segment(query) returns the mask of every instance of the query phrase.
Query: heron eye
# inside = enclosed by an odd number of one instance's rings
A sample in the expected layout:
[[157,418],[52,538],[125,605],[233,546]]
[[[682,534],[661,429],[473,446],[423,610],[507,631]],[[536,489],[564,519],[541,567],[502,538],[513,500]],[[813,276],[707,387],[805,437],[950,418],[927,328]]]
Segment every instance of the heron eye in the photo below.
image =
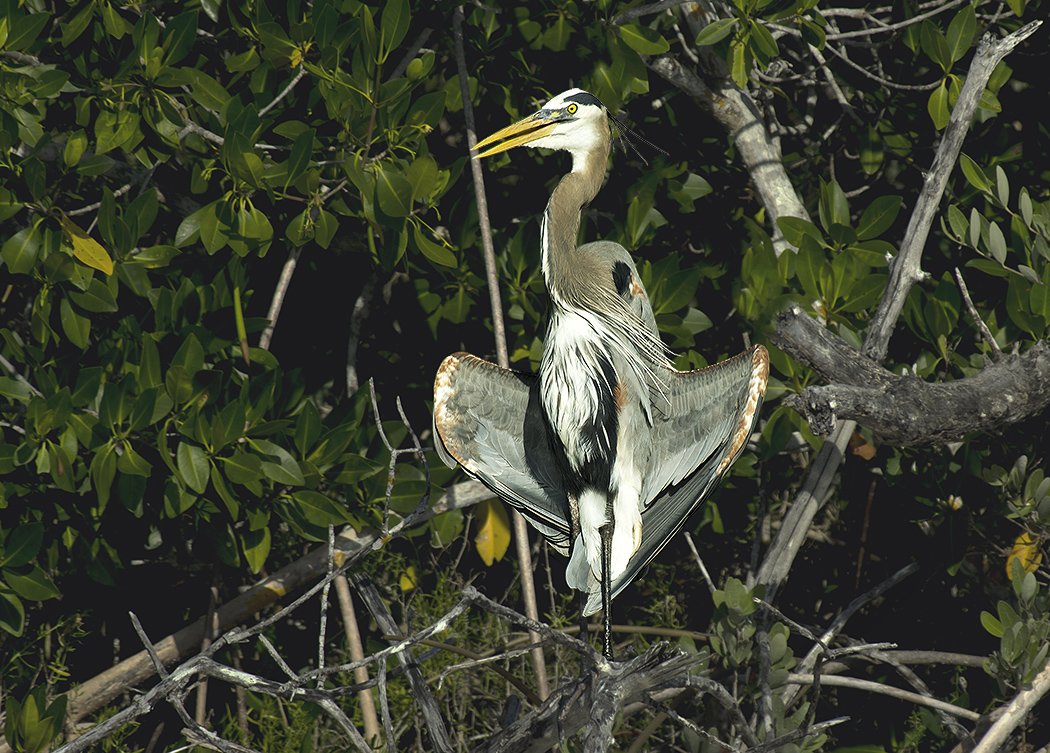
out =
[[565,110],[571,115],[576,113],[578,109],[578,105],[574,103],[570,103]]

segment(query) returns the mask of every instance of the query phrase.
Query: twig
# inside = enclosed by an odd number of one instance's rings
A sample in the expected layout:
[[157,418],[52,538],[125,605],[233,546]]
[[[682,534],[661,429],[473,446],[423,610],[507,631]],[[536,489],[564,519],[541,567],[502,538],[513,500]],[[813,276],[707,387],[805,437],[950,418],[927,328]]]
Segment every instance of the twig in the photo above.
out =
[[262,117],[272,109],[283,99],[288,95],[306,74],[306,68],[300,65],[298,72],[284,88],[277,94],[273,100],[259,110],[258,116]]
[[319,619],[317,656],[317,667],[319,671],[317,679],[317,689],[323,689],[325,678],[321,672],[325,665],[326,649],[327,617],[330,588],[331,582],[334,578],[335,556],[335,525],[328,524],[328,542],[327,575],[319,600]]
[[[847,605],[820,637],[815,639],[815,644],[799,663],[794,671],[796,673],[805,673],[813,669],[827,652],[827,648],[849,620],[857,611],[883,594],[918,570],[918,564],[910,563],[873,588],[857,597]],[[802,691],[791,691],[786,688],[783,694],[785,708],[791,705]]]
[[[218,597],[217,575],[209,591],[209,598],[205,624],[206,628],[201,640],[201,653],[206,652],[218,632],[219,626],[217,619]],[[198,683],[194,719],[198,725],[203,725],[206,715],[206,708],[208,685],[206,676]]]
[[[837,675],[821,675],[820,684],[830,686],[845,687],[873,692],[931,708],[938,709],[967,720],[974,721],[980,719],[980,714],[943,701],[881,683],[862,679]],[[815,676],[811,674],[792,674],[786,679],[786,683],[807,685],[815,682]]]
[[1050,662],[1034,678],[1030,687],[1020,691],[1004,708],[1000,717],[996,720],[974,748],[972,753],[996,753],[1006,741],[1013,730],[1022,723],[1038,701],[1050,690]]
[[958,267],[954,267],[953,271],[967,310],[971,318],[978,328],[981,335],[991,348],[995,359],[1001,358],[1003,353],[987,325],[977,311],[970,295],[965,281]]
[[[64,212],[68,216],[76,216],[89,213],[98,210],[101,206],[101,201]],[[114,190],[112,194],[114,198],[119,198],[128,192],[138,182],[137,180],[128,183]]]
[[700,555],[691,535],[689,531],[684,531],[684,536],[689,547],[696,561],[710,593],[713,595],[717,589]]
[[[477,142],[472,103],[470,97],[464,48],[462,6],[457,6],[453,20],[456,59],[467,132],[467,142],[474,187],[492,316],[497,362],[502,368],[509,368],[509,358],[502,309],[502,304],[482,169],[474,154]],[[525,519],[517,510],[512,510],[513,529],[526,614],[534,622],[539,622],[539,616],[528,531]],[[546,698],[549,693],[546,665],[538,635],[530,635],[530,640],[538,646],[532,651],[532,662],[540,698]]]
[[302,252],[302,247],[294,247],[290,250],[288,258],[284,264],[273,294],[267,317],[268,322],[259,339],[259,349],[268,350],[270,345],[277,321],[281,311],[286,294],[297,265],[298,260]]

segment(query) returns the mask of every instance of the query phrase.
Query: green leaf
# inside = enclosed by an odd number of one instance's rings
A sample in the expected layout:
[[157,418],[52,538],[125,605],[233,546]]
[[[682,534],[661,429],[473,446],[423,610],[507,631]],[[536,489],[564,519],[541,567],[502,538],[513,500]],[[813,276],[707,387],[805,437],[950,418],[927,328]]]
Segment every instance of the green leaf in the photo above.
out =
[[200,70],[184,68],[182,70],[188,74],[191,82],[191,91],[194,101],[207,109],[215,111],[222,111],[230,100],[230,95],[224,87],[212,76]]
[[963,173],[970,185],[982,192],[990,193],[992,185],[982,168],[973,160],[965,154],[961,153],[959,159],[959,163]]
[[254,574],[258,574],[265,563],[271,548],[271,535],[268,527],[263,527],[258,530],[247,530],[240,535],[243,553],[250,570]]
[[27,564],[37,556],[43,540],[43,524],[34,522],[20,525],[13,529],[3,544],[3,548],[0,552],[0,566],[9,567],[20,567]]
[[122,146],[134,136],[138,128],[139,120],[139,115],[126,109],[116,111],[102,110],[95,122],[94,130],[96,138],[96,154],[100,155]]
[[994,637],[999,638],[1003,637],[1003,624],[990,613],[983,610],[980,614],[980,621],[985,630]]
[[64,334],[71,343],[82,350],[86,348],[89,342],[91,323],[88,318],[75,312],[67,297],[63,297],[60,303],[60,320]]
[[989,250],[994,259],[1001,264],[1005,263],[1007,252],[1007,246],[1004,235],[997,222],[993,221],[989,223],[988,234],[988,244]]
[[[21,636],[24,630],[25,622],[25,615],[24,606],[18,596],[5,590],[0,590],[0,628],[13,636]],[[9,698],[8,702],[9,706],[11,702]]]
[[11,588],[24,599],[31,601],[42,601],[58,597],[60,593],[48,575],[38,566],[34,565],[28,573],[22,574],[5,568],[3,572],[3,578]]
[[220,458],[223,464],[225,473],[230,480],[236,483],[247,486],[256,485],[263,477],[262,461],[258,456],[241,451],[237,451],[230,457],[224,457]]
[[861,166],[865,174],[869,175],[876,174],[882,165],[884,157],[883,142],[875,126],[869,126],[860,133],[860,158]]
[[953,63],[959,60],[966,52],[972,44],[976,31],[976,19],[973,5],[966,4],[955,16],[949,26],[947,33],[947,46],[950,59]]
[[707,25],[698,33],[694,43],[697,46],[703,46],[716,44],[722,40],[730,34],[737,23],[737,18],[731,18],[719,19]]
[[1007,207],[1009,203],[1009,182],[1005,172],[1001,165],[996,165],[996,196],[1003,207]]
[[39,222],[24,228],[8,238],[0,249],[0,255],[11,274],[28,274],[36,264],[39,252],[41,235],[37,233]]
[[400,171],[388,165],[380,168],[376,173],[377,182],[376,186],[378,202],[381,210],[390,217],[396,218],[408,216],[411,212],[412,196],[412,187],[408,180]]
[[1032,313],[1042,316],[1048,322],[1050,322],[1050,285],[1042,283],[1037,283],[1032,286],[1030,293],[1030,306]]
[[118,306],[112,291],[103,281],[96,278],[91,280],[86,290],[82,292],[71,291],[69,295],[70,300],[80,308],[93,313],[109,313],[118,311]]
[[410,24],[410,12],[408,0],[387,0],[383,8],[380,24],[380,36],[383,53],[380,62],[384,62],[388,54],[393,50],[397,48],[404,38]]
[[315,491],[301,490],[292,495],[293,499],[298,503],[300,510],[307,521],[315,525],[321,526],[336,525],[353,521],[345,507],[335,502],[325,495]]
[[3,45],[5,51],[23,51],[32,45],[51,17],[50,13],[34,13],[27,15],[13,13],[7,17],[10,23],[6,41]]
[[746,88],[748,81],[749,73],[746,56],[746,45],[742,42],[736,42],[730,47],[731,71],[731,77],[738,87],[742,88]]
[[431,546],[438,548],[444,548],[455,542],[462,535],[464,528],[464,516],[461,510],[454,510],[440,514],[430,521],[430,538]]
[[207,487],[209,478],[209,462],[205,451],[197,445],[184,441],[179,444],[176,454],[177,466],[180,478],[194,491],[199,494],[203,494]]
[[805,242],[800,247],[796,259],[796,274],[807,296],[812,300],[821,298],[819,281],[821,272],[826,263],[823,253],[815,243]]
[[89,467],[89,471],[95,491],[99,501],[99,506],[104,509],[108,502],[113,480],[116,474],[116,460],[114,448],[109,443],[96,451]]
[[0,395],[22,402],[27,402],[33,397],[33,392],[30,386],[25,382],[10,377],[0,376]]
[[861,240],[867,240],[878,237],[891,227],[897,216],[901,207],[903,200],[901,196],[885,196],[875,199],[864,211],[857,225],[857,237]]
[[660,33],[653,29],[636,24],[625,24],[618,27],[620,36],[629,47],[640,54],[647,55],[656,55],[666,53],[669,49],[669,44]]
[[286,166],[287,172],[284,183],[285,189],[303,174],[310,164],[315,133],[315,129],[306,129],[297,136],[292,146]]
[[940,66],[945,73],[949,71],[953,62],[945,36],[935,24],[927,20],[923,22],[920,34],[920,43],[923,50],[932,60]]
[[455,254],[450,250],[442,245],[436,244],[427,239],[420,225],[414,225],[413,230],[413,237],[416,247],[427,259],[436,264],[449,267],[457,267],[457,261]]
[[820,185],[820,198],[818,206],[820,220],[823,227],[827,230],[835,223],[846,226],[850,226],[850,214],[848,201],[842,189],[834,179],[828,182],[821,180]]
[[779,228],[788,242],[795,247],[799,247],[804,237],[808,236],[819,242],[824,239],[819,229],[811,222],[801,218],[786,216],[777,217],[777,224]]
[[305,483],[305,479],[298,464],[286,449],[268,440],[258,439],[249,439],[249,444],[265,455],[276,458],[277,462],[263,461],[261,467],[264,474],[273,481],[283,484],[300,486]]
[[928,100],[927,109],[935,128],[940,131],[947,125],[950,115],[950,111],[948,101],[948,96],[947,79],[941,81],[941,83],[931,94]]

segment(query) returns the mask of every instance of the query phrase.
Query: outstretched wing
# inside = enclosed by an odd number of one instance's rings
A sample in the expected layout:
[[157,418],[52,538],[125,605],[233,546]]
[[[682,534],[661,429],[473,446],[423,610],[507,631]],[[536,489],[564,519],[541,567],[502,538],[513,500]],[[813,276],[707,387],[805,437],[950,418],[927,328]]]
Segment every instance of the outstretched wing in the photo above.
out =
[[[642,488],[643,509],[641,544],[622,575],[611,584],[613,597],[626,587],[677,533],[722,477],[744,448],[756,422],[768,380],[768,353],[763,346],[755,346],[741,354],[702,370],[674,374],[668,381],[669,413],[656,419],[653,429],[653,445],[649,471]],[[591,614],[600,608],[600,593],[591,592],[585,612]]]
[[439,367],[435,380],[434,397],[434,423],[436,448],[443,461],[452,468],[457,463],[521,513],[561,554],[568,554],[571,527],[569,505],[557,459],[551,450],[539,400],[538,381],[535,376],[505,369],[467,353],[457,353],[446,358]]

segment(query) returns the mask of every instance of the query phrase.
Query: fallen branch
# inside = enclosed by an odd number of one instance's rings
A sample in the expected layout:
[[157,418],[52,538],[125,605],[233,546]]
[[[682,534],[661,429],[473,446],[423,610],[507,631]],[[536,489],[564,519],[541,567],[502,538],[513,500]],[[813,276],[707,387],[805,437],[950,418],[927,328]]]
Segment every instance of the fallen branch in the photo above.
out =
[[[935,709],[972,721],[976,721],[980,718],[980,714],[944,701],[881,683],[857,678],[834,675],[821,675],[819,681],[822,685],[829,686],[845,687],[872,692]],[[817,681],[816,676],[811,674],[792,674],[785,681],[792,684],[812,684]]]

